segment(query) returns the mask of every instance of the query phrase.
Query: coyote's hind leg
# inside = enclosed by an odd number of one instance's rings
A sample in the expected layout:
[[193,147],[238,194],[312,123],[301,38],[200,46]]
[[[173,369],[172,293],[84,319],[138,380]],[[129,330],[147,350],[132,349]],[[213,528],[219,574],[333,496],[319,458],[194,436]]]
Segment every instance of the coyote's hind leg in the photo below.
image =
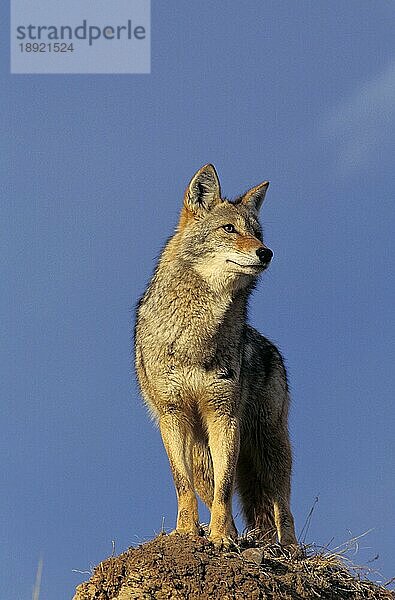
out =
[[213,465],[210,451],[207,445],[202,442],[193,445],[193,479],[195,488],[199,496],[210,511],[214,496],[214,478]]

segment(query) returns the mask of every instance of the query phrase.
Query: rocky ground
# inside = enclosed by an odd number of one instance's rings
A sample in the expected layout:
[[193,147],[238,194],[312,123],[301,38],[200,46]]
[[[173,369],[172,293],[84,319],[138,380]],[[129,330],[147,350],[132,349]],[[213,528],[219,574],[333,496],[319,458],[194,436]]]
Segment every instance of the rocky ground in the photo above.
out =
[[332,600],[395,600],[395,594],[387,589],[378,586],[345,567],[341,556],[307,549],[294,555],[277,546],[263,546],[251,537],[240,538],[238,546],[230,551],[216,549],[206,538],[175,535],[162,535],[136,548],[131,548],[117,557],[108,558],[96,567],[90,580],[78,586],[73,600],[193,600],[202,599],[239,600],[244,599],[297,600],[318,598]]

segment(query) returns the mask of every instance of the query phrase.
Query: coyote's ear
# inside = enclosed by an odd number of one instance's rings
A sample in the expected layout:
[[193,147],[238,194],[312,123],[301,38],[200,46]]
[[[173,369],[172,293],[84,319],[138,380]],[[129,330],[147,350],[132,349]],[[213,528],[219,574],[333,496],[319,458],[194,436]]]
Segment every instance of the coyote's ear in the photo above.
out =
[[193,177],[185,193],[184,200],[184,205],[187,210],[198,216],[202,215],[206,212],[210,211],[215,205],[221,201],[221,193],[219,179],[213,164],[207,164],[200,169]]
[[269,186],[269,181],[264,181],[264,182],[254,187],[244,194],[241,201],[243,204],[251,208],[257,212],[259,211],[264,200],[267,190]]

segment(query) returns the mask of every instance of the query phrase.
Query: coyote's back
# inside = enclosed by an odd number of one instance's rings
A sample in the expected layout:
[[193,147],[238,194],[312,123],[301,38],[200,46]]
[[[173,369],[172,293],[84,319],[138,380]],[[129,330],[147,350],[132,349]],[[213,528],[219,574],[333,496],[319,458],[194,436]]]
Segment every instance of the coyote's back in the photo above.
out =
[[258,276],[269,264],[273,254],[263,243],[258,214],[269,183],[261,183],[233,202],[222,199],[217,175],[213,165],[206,165],[195,174],[187,188],[177,230],[164,249],[153,277],[138,306],[135,336],[136,368],[142,394],[149,409],[159,426],[172,471],[178,499],[177,532],[194,533],[200,532],[196,491],[211,511],[209,538],[216,544],[228,545],[237,534],[231,512],[232,493],[236,483],[248,527],[257,529],[269,543],[277,536],[281,544],[296,544],[290,498],[291,452],[287,425],[289,400],[285,369],[278,350],[246,322],[248,297]]

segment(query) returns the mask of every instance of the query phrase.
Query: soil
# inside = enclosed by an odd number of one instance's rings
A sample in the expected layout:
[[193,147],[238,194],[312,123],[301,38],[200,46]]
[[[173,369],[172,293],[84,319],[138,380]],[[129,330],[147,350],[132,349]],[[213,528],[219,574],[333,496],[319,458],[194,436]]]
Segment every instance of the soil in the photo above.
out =
[[293,554],[277,546],[261,546],[256,540],[243,538],[232,551],[217,549],[205,538],[177,535],[162,535],[136,548],[131,548],[117,557],[108,558],[96,567],[89,581],[78,586],[73,600],[204,600],[208,599],[231,600],[298,600],[319,598],[325,600],[394,600],[395,595],[388,590],[373,583],[348,570],[337,555],[315,553],[307,557],[306,549]]

